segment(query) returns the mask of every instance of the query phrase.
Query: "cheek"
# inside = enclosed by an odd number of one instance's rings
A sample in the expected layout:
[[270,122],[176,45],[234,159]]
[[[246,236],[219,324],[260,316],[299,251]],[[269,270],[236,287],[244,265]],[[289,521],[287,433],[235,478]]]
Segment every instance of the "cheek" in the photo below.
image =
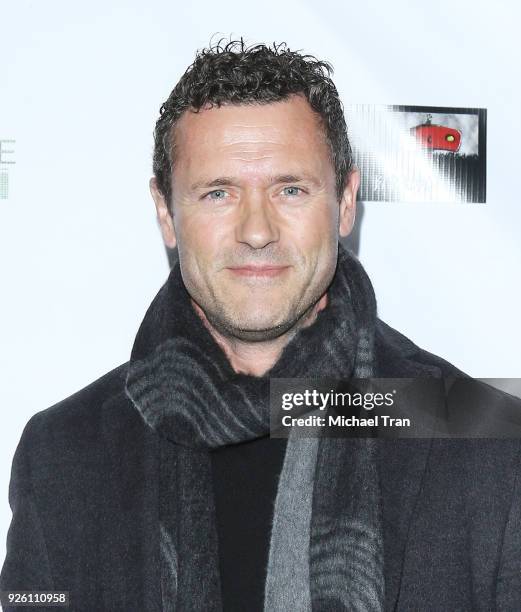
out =
[[179,220],[178,250],[186,278],[191,286],[192,291],[197,293],[205,287],[212,286],[215,281],[215,273],[220,261],[224,242],[222,234],[217,227],[206,219],[196,218],[196,214]]
[[194,214],[181,213],[178,218],[176,232],[178,239],[179,249],[197,259],[209,259],[216,250],[221,240],[218,226],[205,216]]
[[321,251],[324,247],[328,248],[330,242],[337,239],[338,232],[337,223],[337,218],[331,209],[326,211],[325,210],[317,211],[318,214],[302,215],[295,224],[287,228],[293,242],[300,245],[303,250],[314,250]]

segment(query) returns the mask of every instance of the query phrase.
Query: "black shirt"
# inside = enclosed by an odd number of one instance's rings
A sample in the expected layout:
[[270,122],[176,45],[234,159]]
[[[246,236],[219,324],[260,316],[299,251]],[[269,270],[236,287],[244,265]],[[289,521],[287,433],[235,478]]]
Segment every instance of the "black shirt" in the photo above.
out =
[[221,448],[212,452],[212,469],[215,495],[221,583],[224,612],[262,612],[273,513],[278,481],[283,462],[287,440],[267,437],[252,441]]

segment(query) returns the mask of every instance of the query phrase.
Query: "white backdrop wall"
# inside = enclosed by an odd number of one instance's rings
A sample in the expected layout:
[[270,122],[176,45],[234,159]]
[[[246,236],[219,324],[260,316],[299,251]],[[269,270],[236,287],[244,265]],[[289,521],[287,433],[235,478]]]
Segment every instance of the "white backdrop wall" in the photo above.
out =
[[0,379],[1,383],[0,478],[0,563],[5,556],[5,536],[11,515],[7,495],[12,456],[28,417],[67,396],[128,359],[134,336],[147,306],[169,272],[147,186],[151,171],[152,131],[160,105],[199,49],[215,34],[242,36],[249,42],[287,41],[291,48],[304,50],[333,63],[338,87],[345,104],[400,104],[488,108],[488,204],[361,203],[359,255],[375,286],[380,316],[426,349],[435,352],[476,377],[521,377],[520,324],[521,206],[519,200],[521,122],[519,66],[518,3],[502,1],[376,2],[355,3],[337,0],[247,3],[240,1],[182,3],[161,1],[15,2],[0,2],[0,140],[13,140],[3,158],[16,163],[2,166],[10,179],[8,197],[0,200]]

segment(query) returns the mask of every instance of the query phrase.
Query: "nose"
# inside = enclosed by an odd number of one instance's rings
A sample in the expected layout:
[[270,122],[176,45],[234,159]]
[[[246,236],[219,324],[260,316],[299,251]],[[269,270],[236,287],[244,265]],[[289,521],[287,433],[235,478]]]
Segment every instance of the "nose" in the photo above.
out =
[[236,228],[236,241],[247,244],[251,247],[257,249],[261,249],[271,243],[279,240],[279,230],[270,203],[266,201],[260,194],[255,194],[245,197],[241,203],[240,210],[240,218]]

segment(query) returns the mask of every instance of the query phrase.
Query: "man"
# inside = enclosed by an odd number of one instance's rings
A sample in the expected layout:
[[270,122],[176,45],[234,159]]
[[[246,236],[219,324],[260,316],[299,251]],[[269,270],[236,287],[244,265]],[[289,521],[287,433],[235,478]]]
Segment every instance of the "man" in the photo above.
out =
[[278,439],[269,437],[269,378],[435,378],[462,374],[447,362],[423,350],[378,319],[372,285],[357,259],[338,243],[353,228],[359,174],[353,167],[342,107],[327,64],[280,46],[246,48],[241,41],[201,51],[162,107],[155,133],[154,170],[151,189],[166,246],[178,249],[179,261],[149,308],[135,340],[130,361],[59,404],[34,416],[27,424],[13,462],[10,497],[13,514],[1,580],[2,590],[69,591],[72,610],[174,611],[519,610],[521,606],[519,440],[473,440]]

